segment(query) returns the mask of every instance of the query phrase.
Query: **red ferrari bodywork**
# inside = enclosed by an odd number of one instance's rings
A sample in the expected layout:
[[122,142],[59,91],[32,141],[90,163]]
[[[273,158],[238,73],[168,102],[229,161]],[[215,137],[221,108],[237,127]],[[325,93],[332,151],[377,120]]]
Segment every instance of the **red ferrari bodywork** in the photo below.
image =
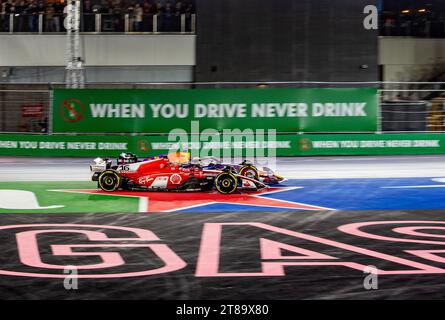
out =
[[193,177],[199,180],[204,180],[211,175],[215,176],[220,172],[214,171],[205,171],[196,166],[186,167],[182,167],[178,164],[171,163],[168,159],[163,158],[155,160],[132,164],[119,166],[117,170],[121,177],[125,177],[136,185],[147,187],[173,189],[177,187]]
[[175,190],[178,191],[208,191],[214,188],[221,193],[232,193],[237,190],[250,191],[255,191],[267,187],[265,184],[252,178],[240,175],[228,169],[224,171],[205,169],[199,165],[188,163],[178,163],[172,162],[167,158],[160,158],[152,160],[132,163],[122,164],[115,167],[109,167],[109,163],[105,161],[98,161],[98,165],[91,166],[90,169],[93,173],[92,180],[97,181],[100,188],[105,191],[111,192],[119,189],[163,191]]

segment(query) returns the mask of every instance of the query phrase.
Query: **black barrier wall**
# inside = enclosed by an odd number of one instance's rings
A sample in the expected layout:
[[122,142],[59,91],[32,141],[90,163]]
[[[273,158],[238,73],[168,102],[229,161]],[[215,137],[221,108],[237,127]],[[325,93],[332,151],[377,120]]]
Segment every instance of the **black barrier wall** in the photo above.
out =
[[379,30],[366,30],[363,25],[363,21],[366,16],[363,12],[366,5],[375,5],[375,0],[243,0],[197,0],[198,27],[197,46],[196,81],[378,81],[377,44]]

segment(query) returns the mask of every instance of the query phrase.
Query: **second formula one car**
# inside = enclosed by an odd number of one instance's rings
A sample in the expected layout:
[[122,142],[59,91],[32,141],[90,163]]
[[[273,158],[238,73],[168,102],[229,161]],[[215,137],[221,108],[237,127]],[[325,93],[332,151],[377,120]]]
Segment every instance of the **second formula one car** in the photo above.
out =
[[94,164],[90,166],[93,181],[97,181],[99,186],[103,191],[112,192],[120,189],[154,191],[209,191],[215,189],[220,193],[225,194],[230,194],[239,191],[257,191],[267,187],[265,184],[255,179],[233,172],[230,167],[220,170],[213,170],[205,169],[198,164],[186,163],[175,163],[164,157],[160,157],[156,159],[139,162],[137,158],[131,154],[123,154],[118,158],[117,165],[113,165],[111,160],[99,158],[95,159]]
[[233,173],[248,177],[262,182],[263,183],[269,185],[277,184],[283,182],[285,179],[274,171],[264,166],[260,171],[252,162],[245,160],[238,164],[223,163],[218,159],[214,157],[207,157],[190,159],[190,153],[186,152],[176,152],[174,153],[170,153],[166,155],[160,155],[153,157],[146,158],[146,160],[164,158],[168,158],[171,163],[176,163],[183,164],[188,163],[199,164],[204,170],[216,170],[220,171],[230,169]]
[[284,178],[271,170],[270,168],[264,167],[260,171],[252,162],[245,160],[238,164],[233,164],[221,163],[218,159],[211,157],[207,157],[199,160],[203,167],[210,170],[223,170],[229,166],[232,170],[232,171],[241,175],[260,181],[265,184],[270,185],[277,184],[284,181]]

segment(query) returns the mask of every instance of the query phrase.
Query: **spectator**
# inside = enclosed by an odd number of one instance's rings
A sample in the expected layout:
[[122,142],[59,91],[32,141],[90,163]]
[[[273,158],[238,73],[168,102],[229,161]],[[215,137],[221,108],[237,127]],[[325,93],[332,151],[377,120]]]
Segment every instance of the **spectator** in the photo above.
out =
[[9,24],[9,20],[11,14],[12,16],[15,12],[15,8],[14,1],[8,1],[7,4],[8,21],[8,26]]
[[123,11],[121,7],[121,4],[117,1],[114,2],[112,11],[113,17],[114,30],[116,31],[120,31],[120,32],[124,31],[123,22]]
[[17,22],[17,31],[19,32],[23,32],[24,30],[24,23],[25,17],[24,15],[26,7],[26,2],[24,1],[20,1],[18,5],[16,6],[15,11]]
[[54,10],[54,14],[53,19],[55,28],[55,32],[60,32],[62,28],[61,27],[63,15],[64,7],[64,1],[62,0],[58,1],[56,1],[53,6]]
[[13,0],[9,2],[9,12],[12,14],[14,14],[16,10],[16,2]]
[[68,11],[70,7],[70,5],[67,1],[66,4],[63,0],[60,2],[61,6],[63,5],[62,13],[60,17],[61,19],[61,24],[63,27],[62,31],[66,31],[65,24],[66,19],[68,15]]
[[192,15],[194,12],[194,8],[192,3],[187,3],[186,6],[185,11],[184,9],[186,24],[186,30],[187,32],[191,32],[191,20]]
[[31,1],[26,9],[25,10],[27,11],[25,11],[28,17],[28,31],[31,32],[36,32],[37,14],[37,6],[33,0],[32,3]]
[[385,30],[385,34],[388,36],[394,35],[392,33],[394,25],[395,20],[391,17],[387,17],[389,18],[386,18],[384,25]]
[[399,31],[398,34],[400,36],[409,36],[411,33],[411,21],[405,16],[400,16],[398,19]]
[[134,30],[135,32],[139,32],[142,31],[143,12],[143,8],[138,3],[135,5],[134,12]]
[[100,7],[100,13],[105,14],[106,14],[110,13],[110,9],[106,0],[101,0]]
[[158,1],[155,6],[154,14],[157,16],[157,29],[159,31],[157,32],[162,31],[163,25],[163,9],[164,9],[161,2],[159,1]]
[[37,14],[45,14],[46,10],[46,7],[42,1],[40,1],[37,6]]
[[55,29],[54,18],[54,6],[53,8],[52,4],[49,4],[46,9],[45,16],[45,31],[48,32],[55,32],[56,28]]
[[[12,1],[8,3],[9,5],[9,10],[8,10],[10,15],[12,14],[13,16],[16,12],[16,8],[15,1]],[[9,15],[8,18],[9,20]],[[9,24],[9,21],[8,22]]]
[[159,1],[157,2],[156,3],[154,11],[154,14],[158,15],[162,15],[164,7],[163,9],[163,7],[162,2]]
[[186,2],[186,6],[185,13],[190,15],[194,13],[194,6],[192,2],[188,2],[187,4]]
[[166,32],[170,32],[172,31],[173,19],[174,14],[172,5],[170,1],[165,2],[165,6],[163,12],[163,27],[162,31]]
[[94,14],[98,14],[101,13],[101,7],[99,3],[95,3],[92,7],[92,10]]
[[[124,31],[124,14],[129,14],[130,19],[129,24],[130,31],[134,31],[138,32],[145,31],[153,31],[153,15],[157,15],[158,26],[157,30],[161,32],[177,32],[181,30],[181,15],[186,14],[189,20],[193,9],[192,1],[186,0],[157,0],[152,2],[151,0],[82,0],[82,14],[81,19],[82,31],[90,32],[95,30],[95,14],[98,13],[102,14],[103,31]],[[0,31],[4,32],[9,31],[10,14],[13,14],[14,19],[14,31],[23,32],[37,32],[39,24],[39,16],[43,15],[43,24],[45,32],[56,32],[65,31],[63,23],[67,13],[67,6],[65,0],[0,0]],[[104,22],[106,22],[106,28]]]
[[[45,18],[46,7],[43,2],[40,1],[37,5],[36,10],[36,24],[38,24],[40,16],[41,14],[43,19],[42,24],[42,28],[44,27],[45,23]],[[37,29],[40,27],[39,26],[37,26],[36,29],[36,31],[41,31]]]
[[177,1],[175,5],[175,15],[179,15],[184,14],[184,7],[182,2],[181,1]]
[[143,4],[143,21],[142,23],[143,27],[143,31],[150,32],[154,30],[152,28],[153,24],[153,7],[151,3],[147,1],[146,0]]
[[2,2],[0,8],[0,30],[4,32],[10,31],[9,30],[9,22],[10,4],[7,2]]
[[178,1],[175,6],[175,7],[173,22],[174,20],[173,29],[175,32],[183,31],[181,29],[181,16],[183,13],[182,2]]
[[135,12],[135,8],[133,3],[131,3],[127,8],[127,13],[129,17],[129,32],[133,31],[134,16]]
[[106,0],[101,0],[100,8],[100,12],[102,16],[101,20],[102,24],[102,28],[101,31],[115,31],[114,21],[113,10],[113,3]]
[[91,2],[90,0],[85,0],[83,4],[83,14],[82,19],[83,17],[82,23],[83,21],[83,31],[88,32],[93,32],[94,30],[94,16],[92,7]]

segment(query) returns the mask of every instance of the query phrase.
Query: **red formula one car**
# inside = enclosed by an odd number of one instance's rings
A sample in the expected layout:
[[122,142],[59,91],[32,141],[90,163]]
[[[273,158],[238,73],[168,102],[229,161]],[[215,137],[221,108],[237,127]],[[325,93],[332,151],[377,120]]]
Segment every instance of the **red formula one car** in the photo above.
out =
[[119,158],[117,166],[112,166],[111,160],[98,158],[90,168],[93,174],[92,181],[98,181],[98,185],[103,191],[112,192],[120,189],[154,191],[209,191],[214,189],[223,194],[229,194],[238,191],[255,191],[268,187],[263,183],[254,179],[234,173],[229,167],[227,170],[209,170],[203,169],[200,165],[188,163],[179,164],[170,162],[168,158],[163,158],[139,162],[136,159],[130,163],[128,161],[119,163]]

